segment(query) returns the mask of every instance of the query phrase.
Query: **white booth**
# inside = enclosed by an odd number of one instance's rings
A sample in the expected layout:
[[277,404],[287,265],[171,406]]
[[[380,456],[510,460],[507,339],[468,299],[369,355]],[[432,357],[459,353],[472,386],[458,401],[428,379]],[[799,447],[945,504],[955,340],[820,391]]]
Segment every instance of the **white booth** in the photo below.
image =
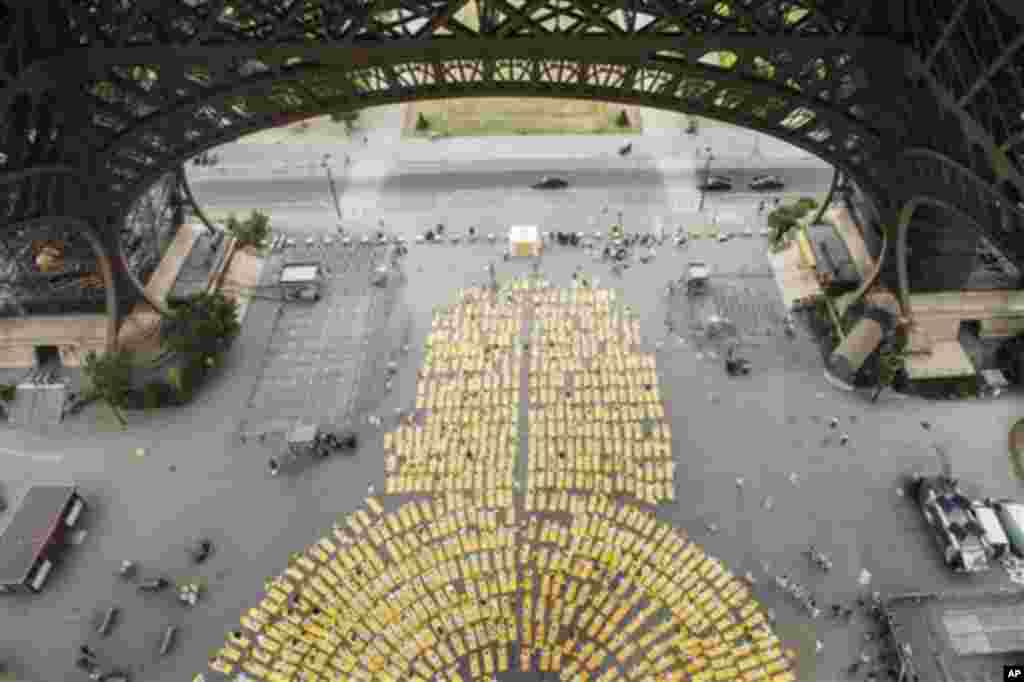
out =
[[540,232],[538,226],[533,225],[531,226],[513,226],[509,228],[509,252],[512,257],[523,257],[540,256],[542,247]]

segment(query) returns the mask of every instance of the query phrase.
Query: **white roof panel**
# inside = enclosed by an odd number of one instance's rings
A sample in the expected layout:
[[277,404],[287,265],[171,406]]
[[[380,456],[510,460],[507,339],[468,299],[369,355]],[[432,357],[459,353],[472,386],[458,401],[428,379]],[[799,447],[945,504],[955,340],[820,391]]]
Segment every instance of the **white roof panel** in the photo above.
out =
[[535,225],[528,225],[526,226],[511,226],[509,229],[509,237],[511,242],[534,242],[539,241],[539,227]]
[[280,276],[280,283],[303,283],[315,281],[318,277],[318,265],[294,265],[284,267]]

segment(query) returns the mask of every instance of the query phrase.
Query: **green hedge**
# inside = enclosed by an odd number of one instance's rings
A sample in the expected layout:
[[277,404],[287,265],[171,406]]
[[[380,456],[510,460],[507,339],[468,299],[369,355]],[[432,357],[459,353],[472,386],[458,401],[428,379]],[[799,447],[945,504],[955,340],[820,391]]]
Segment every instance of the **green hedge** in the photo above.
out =
[[143,405],[144,409],[155,409],[175,404],[175,390],[169,383],[159,380],[155,380],[145,385],[143,389]]

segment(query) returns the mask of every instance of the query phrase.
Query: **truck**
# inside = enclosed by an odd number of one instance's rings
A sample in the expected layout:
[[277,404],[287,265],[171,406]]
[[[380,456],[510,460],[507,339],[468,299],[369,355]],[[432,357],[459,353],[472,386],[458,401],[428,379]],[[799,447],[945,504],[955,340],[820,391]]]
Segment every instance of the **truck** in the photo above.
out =
[[989,559],[993,552],[989,546],[984,528],[977,517],[971,501],[963,493],[956,479],[944,475],[932,476],[918,476],[913,477],[911,490],[920,508],[922,513],[942,551],[944,563],[955,571],[963,573],[980,573],[990,569]]
[[40,593],[53,569],[70,544],[70,536],[76,529],[87,504],[75,486],[64,485],[31,486],[15,509],[12,517],[0,536],[0,593]]

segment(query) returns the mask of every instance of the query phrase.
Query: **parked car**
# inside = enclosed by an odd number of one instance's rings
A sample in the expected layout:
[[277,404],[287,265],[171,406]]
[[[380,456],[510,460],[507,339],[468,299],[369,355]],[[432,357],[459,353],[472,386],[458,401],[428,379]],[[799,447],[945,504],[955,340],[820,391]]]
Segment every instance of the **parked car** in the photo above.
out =
[[727,191],[732,189],[733,185],[731,179],[725,176],[717,175],[710,175],[699,188],[705,191]]
[[534,189],[563,189],[567,187],[569,183],[565,180],[561,178],[549,176],[544,176],[541,181],[531,186]]
[[785,184],[783,180],[777,176],[773,175],[758,175],[753,178],[749,184],[750,190],[763,191],[778,190],[783,188]]
[[915,476],[911,482],[911,492],[917,502],[943,553],[945,564],[957,572],[974,573],[987,571],[990,567],[989,558],[991,551],[985,538],[985,531],[975,514],[971,501],[963,494],[956,479],[941,475],[937,476]]
[[1024,504],[1011,500],[989,501],[997,514],[1008,540],[1011,551],[1018,557],[1024,559]]

